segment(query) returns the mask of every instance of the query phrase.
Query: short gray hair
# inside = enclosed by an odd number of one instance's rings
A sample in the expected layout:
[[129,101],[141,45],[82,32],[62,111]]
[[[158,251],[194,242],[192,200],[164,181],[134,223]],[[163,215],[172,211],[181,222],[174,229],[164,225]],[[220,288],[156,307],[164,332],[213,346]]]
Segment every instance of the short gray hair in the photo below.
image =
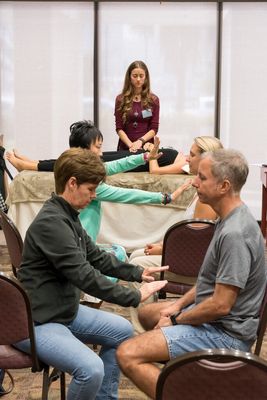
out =
[[203,159],[207,158],[211,159],[212,163],[211,167],[211,171],[214,177],[220,182],[221,182],[225,179],[229,180],[235,193],[239,193],[246,181],[249,171],[248,163],[243,154],[238,151],[230,149],[219,149],[212,152],[207,152],[202,155]]

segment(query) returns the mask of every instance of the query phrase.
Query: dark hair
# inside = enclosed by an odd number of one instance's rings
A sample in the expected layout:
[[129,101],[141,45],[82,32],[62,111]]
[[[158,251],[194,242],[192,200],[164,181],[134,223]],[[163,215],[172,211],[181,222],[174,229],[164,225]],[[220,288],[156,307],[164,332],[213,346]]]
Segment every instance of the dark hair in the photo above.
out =
[[54,169],[55,183],[56,193],[61,194],[64,192],[66,184],[71,177],[75,177],[78,185],[85,183],[98,184],[104,181],[106,176],[106,170],[104,165],[99,156],[92,152],[87,149],[77,148],[71,148],[62,153],[56,161]]
[[94,125],[92,121],[88,120],[82,120],[84,121],[80,121],[73,123],[70,127],[69,147],[79,147],[87,149],[91,149],[90,148],[93,143],[94,145],[97,140],[103,140],[103,136],[99,129]]

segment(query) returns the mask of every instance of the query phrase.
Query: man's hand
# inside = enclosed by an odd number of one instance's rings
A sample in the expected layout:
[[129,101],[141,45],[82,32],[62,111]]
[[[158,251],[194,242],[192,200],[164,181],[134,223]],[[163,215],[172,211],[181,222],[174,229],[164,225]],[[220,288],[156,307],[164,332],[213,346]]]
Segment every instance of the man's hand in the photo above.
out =
[[178,300],[174,302],[167,307],[162,309],[160,312],[160,318],[157,324],[154,328],[155,329],[165,326],[171,326],[172,324],[171,320],[170,319],[170,315],[172,315],[181,310],[181,305],[179,304],[179,300]]
[[165,281],[157,281],[146,283],[140,287],[141,297],[141,298],[140,302],[142,302],[149,298],[151,295],[158,291],[162,288],[167,284],[167,280],[163,280]]
[[167,307],[162,309],[160,312],[160,315],[163,319],[164,317],[168,317],[173,314],[174,314],[179,311],[180,311],[182,307],[181,306],[179,303],[179,300],[177,300]]
[[146,282],[153,282],[155,280],[154,276],[150,276],[156,273],[160,273],[162,271],[168,270],[169,268],[169,266],[163,266],[161,267],[149,267],[144,269],[142,276],[142,280]]
[[171,323],[170,317],[162,316],[161,316],[157,324],[154,328],[155,329],[159,329],[160,327],[171,326],[172,326],[172,321]]

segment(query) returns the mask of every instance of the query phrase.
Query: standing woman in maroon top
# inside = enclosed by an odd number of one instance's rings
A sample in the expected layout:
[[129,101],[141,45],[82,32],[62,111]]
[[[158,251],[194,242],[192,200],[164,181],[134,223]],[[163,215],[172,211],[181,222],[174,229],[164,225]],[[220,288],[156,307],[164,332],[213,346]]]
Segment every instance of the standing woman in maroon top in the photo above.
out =
[[117,150],[128,150],[131,152],[135,152],[143,147],[146,142],[153,142],[153,137],[157,134],[159,123],[159,98],[150,91],[150,79],[148,69],[144,62],[140,61],[135,61],[131,63],[126,72],[122,93],[117,96],[115,104],[115,114],[116,129],[119,139]]

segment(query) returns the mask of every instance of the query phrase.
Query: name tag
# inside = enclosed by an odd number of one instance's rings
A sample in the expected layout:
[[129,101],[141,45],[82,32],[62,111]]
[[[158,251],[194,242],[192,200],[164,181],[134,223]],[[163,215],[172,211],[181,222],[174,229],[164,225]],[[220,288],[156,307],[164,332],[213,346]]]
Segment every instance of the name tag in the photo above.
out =
[[145,118],[143,119],[148,118],[152,116],[152,112],[151,109],[146,110],[146,109],[142,111],[142,117]]

